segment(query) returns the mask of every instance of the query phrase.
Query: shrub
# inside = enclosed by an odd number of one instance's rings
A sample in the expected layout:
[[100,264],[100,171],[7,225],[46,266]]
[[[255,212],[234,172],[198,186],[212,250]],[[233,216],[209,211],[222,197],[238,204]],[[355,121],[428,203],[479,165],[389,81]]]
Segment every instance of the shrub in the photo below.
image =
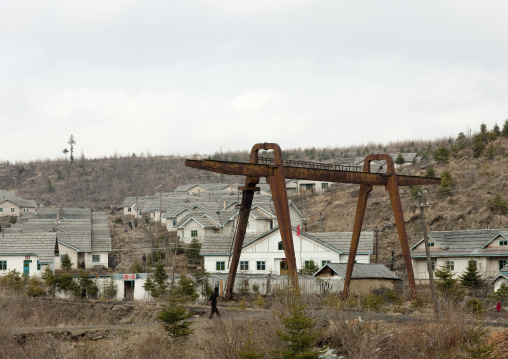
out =
[[115,298],[118,291],[118,288],[114,280],[112,278],[104,287],[102,292],[102,296],[100,296],[104,299],[111,299]]
[[187,249],[185,251],[185,256],[188,258],[196,259],[200,258],[199,251],[200,253],[201,245],[196,238],[193,238]]
[[477,299],[472,299],[467,302],[467,307],[468,309],[471,314],[480,314],[484,311],[484,307],[481,301]]
[[9,223],[14,224],[18,223],[17,222],[17,217],[15,216],[11,216],[9,222]]
[[15,270],[11,270],[6,274],[0,277],[0,283],[1,285],[9,288],[17,292],[21,290],[23,288],[25,279],[24,279],[20,273]]
[[37,297],[42,296],[45,294],[45,290],[42,288],[41,284],[37,279],[32,277],[31,279],[30,277],[29,283],[26,290],[26,294],[31,297]]
[[61,262],[61,266],[60,264],[61,269],[68,271],[72,268],[73,264],[69,255],[68,254],[64,254],[62,257]]
[[448,163],[449,161],[450,151],[443,146],[440,146],[434,153],[433,155],[434,159],[438,164],[442,164],[443,165]]
[[266,304],[266,302],[261,295],[257,295],[254,301],[254,305],[255,305],[259,307],[264,307]]
[[123,222],[122,218],[120,217],[116,217],[115,219],[114,217],[113,223],[118,224],[122,224]]
[[382,297],[373,293],[361,301],[363,306],[368,309],[376,311],[379,311],[380,307],[384,304],[384,301]]

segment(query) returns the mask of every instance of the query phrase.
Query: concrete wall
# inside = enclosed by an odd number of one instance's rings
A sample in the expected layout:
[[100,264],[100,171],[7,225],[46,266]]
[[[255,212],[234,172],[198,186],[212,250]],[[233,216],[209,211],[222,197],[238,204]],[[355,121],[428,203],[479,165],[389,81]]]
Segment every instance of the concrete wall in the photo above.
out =
[[9,201],[6,201],[0,204],[0,216],[19,216],[20,214],[20,207],[17,205]]
[[[479,273],[486,279],[493,278],[499,274],[499,257],[490,258],[482,257],[453,257],[451,258],[431,258],[435,263],[435,270],[446,264],[447,261],[454,261],[454,267],[453,271],[454,275],[454,278],[457,278],[465,272],[467,268],[469,260],[476,260]],[[415,272],[415,279],[422,280],[428,280],[428,275],[426,261],[424,258],[413,259],[412,259],[414,274]]]
[[29,260],[33,261],[29,264],[29,276],[39,276],[44,268],[41,264],[41,270],[37,270],[37,264],[39,257],[35,255],[26,255],[0,255],[0,261],[7,261],[7,270],[0,270],[0,276],[6,274],[10,271],[15,270],[23,275],[24,271],[24,260]]

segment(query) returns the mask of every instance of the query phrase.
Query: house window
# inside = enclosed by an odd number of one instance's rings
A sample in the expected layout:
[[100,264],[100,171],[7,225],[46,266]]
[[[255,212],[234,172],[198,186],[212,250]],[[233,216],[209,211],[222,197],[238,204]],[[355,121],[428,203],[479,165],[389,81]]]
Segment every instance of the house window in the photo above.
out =
[[0,260],[0,270],[4,271],[7,270],[7,261],[5,260]]
[[305,187],[306,185],[306,190],[312,190],[314,188],[314,184],[306,184]]
[[177,224],[177,220],[175,219],[173,219],[173,226]]
[[60,258],[61,262],[62,262],[67,254],[62,254],[64,255],[60,255]]
[[309,269],[314,267],[315,266],[314,261],[310,260],[311,261],[305,261],[304,264],[305,269]]
[[503,259],[505,260],[499,260],[499,270],[500,270],[506,265],[508,265],[508,259]]
[[142,215],[142,211],[139,211],[139,215],[141,216]]
[[284,250],[283,246],[283,242],[281,241],[279,242],[278,243],[278,250]]
[[92,255],[92,262],[96,263],[100,262],[100,255]]
[[39,260],[37,260],[37,270],[41,270],[41,266],[39,262]]
[[454,269],[454,261],[446,261],[446,269],[449,270],[453,271]]
[[273,229],[273,220],[270,220],[270,229]]
[[11,212],[15,212],[15,208],[11,208]]
[[428,242],[428,247],[434,247],[434,242]]
[[193,239],[198,237],[198,231],[196,230],[191,230],[191,238],[193,238]]
[[321,186],[322,189],[328,189],[328,183],[322,183]]
[[240,261],[240,270],[249,270],[249,262],[247,261]]
[[508,246],[508,240],[506,239],[502,240],[499,240],[499,246]]
[[435,261],[431,261],[431,268],[433,272],[435,269]]
[[0,212],[3,212],[3,208],[0,208]]
[[128,209],[128,212],[132,212],[130,211],[132,210],[130,206]]
[[265,261],[258,261],[256,262],[257,266],[257,270],[265,270],[266,266],[265,265]]
[[325,266],[327,264],[331,262],[330,260],[322,260],[321,262],[321,266]]
[[473,263],[476,268],[477,265],[477,261],[475,260],[468,260],[468,265],[471,263]]
[[225,270],[225,262],[223,261],[217,261],[216,264],[216,270]]

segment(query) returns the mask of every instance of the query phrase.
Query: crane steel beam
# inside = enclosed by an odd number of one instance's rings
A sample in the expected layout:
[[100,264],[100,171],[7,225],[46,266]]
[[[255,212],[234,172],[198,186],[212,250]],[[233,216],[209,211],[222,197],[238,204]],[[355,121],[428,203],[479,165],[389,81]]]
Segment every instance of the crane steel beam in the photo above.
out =
[[[386,186],[392,174],[385,174],[347,171],[293,167],[284,166],[285,177],[291,179],[312,180],[333,182],[359,184],[377,185]],[[210,160],[185,160],[185,166],[215,172],[232,175],[241,175],[266,177],[275,176],[276,166],[263,164],[234,162]],[[440,184],[440,178],[397,175],[398,186],[433,185]]]
[[[285,182],[285,178],[359,184],[360,188],[343,294],[347,296],[352,275],[362,226],[369,194],[375,185],[384,186],[389,193],[400,242],[413,298],[416,296],[416,288],[399,191],[399,186],[429,185],[437,185],[441,183],[441,178],[396,175],[392,157],[385,154],[370,155],[365,158],[363,172],[347,171],[340,169],[332,169],[343,167],[324,164],[318,164],[290,161],[286,164],[296,164],[300,167],[285,166],[280,147],[274,143],[261,143],[253,146],[248,163],[207,160],[186,160],[185,165],[189,167],[232,175],[242,175],[246,176],[245,186],[240,188],[242,192],[242,199],[237,230],[229,273],[226,294],[227,298],[231,298],[233,294],[233,288],[247,226],[250,211],[256,186],[259,182],[259,177],[266,177],[266,181],[270,186],[286,258],[288,265],[289,276],[293,286],[298,287],[297,267],[292,234],[287,193]],[[370,163],[375,160],[384,160],[387,164],[387,174],[370,173]],[[259,164],[259,150],[274,150],[274,158],[270,163]]]

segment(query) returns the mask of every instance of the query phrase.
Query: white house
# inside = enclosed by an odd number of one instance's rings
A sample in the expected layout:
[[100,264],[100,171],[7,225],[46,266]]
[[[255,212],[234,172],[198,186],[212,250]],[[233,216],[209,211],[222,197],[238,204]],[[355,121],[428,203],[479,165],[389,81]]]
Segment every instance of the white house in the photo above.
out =
[[[504,266],[508,264],[508,229],[493,229],[487,230],[447,231],[438,231],[429,233],[429,244],[433,270],[443,265],[454,272],[455,278],[464,273],[470,261],[475,262],[479,272],[485,279],[490,279],[496,277]],[[415,275],[415,279],[428,280],[428,276],[426,264],[425,244],[423,239],[422,239],[411,248],[411,256]]]
[[35,213],[36,209],[36,204],[34,200],[27,200],[17,197],[14,193],[10,191],[0,190],[0,216],[14,216],[18,217],[24,214],[29,213]]
[[84,262],[86,268],[92,268],[96,266],[108,267],[108,257],[111,250],[111,238],[106,214],[102,212],[93,212],[89,209],[59,209],[45,208],[39,210],[37,214],[25,216],[10,228],[5,229],[2,241],[19,236],[29,236],[36,238],[51,235],[58,244],[59,256],[54,258],[53,268],[60,268],[61,256],[68,254],[75,268]]
[[494,292],[498,290],[502,284],[508,285],[508,265],[505,265],[500,271],[500,272],[491,282],[491,283],[494,287]]
[[[347,263],[352,233],[348,232],[314,233],[301,232],[297,236],[297,229],[293,228],[293,239],[298,271],[309,265],[311,261],[318,267],[330,262],[339,263]],[[279,226],[262,234],[246,234],[238,269],[238,273],[270,274],[286,274],[287,268],[285,254],[283,248]],[[232,244],[234,240],[232,235],[206,235],[200,254],[204,258],[204,266],[207,271],[223,273],[229,271],[229,265],[231,258]],[[362,232],[360,238],[356,261],[360,263],[370,263],[370,254],[373,254],[373,242],[374,236],[373,232]]]
[[[224,206],[216,203],[195,205],[186,207],[174,215],[173,229],[177,230],[177,234],[184,243],[190,243],[194,238],[202,243],[208,235],[218,234],[229,235],[234,235],[238,217],[239,209],[235,207],[239,201],[234,201],[229,204]],[[276,215],[273,207],[273,203],[269,202],[254,202],[250,212],[246,232],[248,234],[260,235],[278,226]],[[289,205],[291,225],[295,227],[299,226],[302,227],[305,217],[301,211],[289,200]]]
[[47,265],[54,270],[54,260],[59,254],[57,241],[54,234],[48,233],[35,235],[31,234],[18,234],[0,237],[0,275],[4,275],[10,271],[15,270],[20,273],[30,276],[39,276]]

